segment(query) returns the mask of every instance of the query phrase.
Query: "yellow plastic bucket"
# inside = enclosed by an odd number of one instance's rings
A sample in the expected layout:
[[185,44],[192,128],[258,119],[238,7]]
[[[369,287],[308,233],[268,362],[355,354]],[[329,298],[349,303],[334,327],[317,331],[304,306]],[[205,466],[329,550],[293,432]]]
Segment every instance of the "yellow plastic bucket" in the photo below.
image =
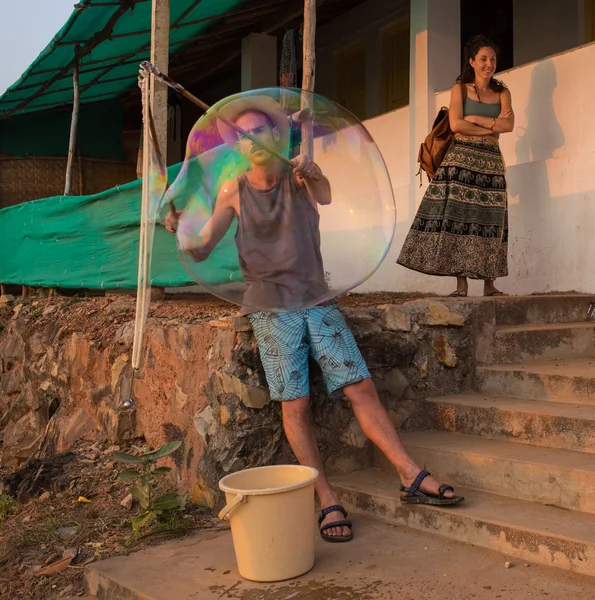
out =
[[227,505],[218,513],[221,520],[229,519],[239,573],[245,579],[261,582],[280,581],[297,577],[309,571],[314,565],[314,544],[315,526],[314,483],[318,475],[317,469],[293,465],[279,465],[244,470],[224,477],[219,483],[220,489],[225,492]]

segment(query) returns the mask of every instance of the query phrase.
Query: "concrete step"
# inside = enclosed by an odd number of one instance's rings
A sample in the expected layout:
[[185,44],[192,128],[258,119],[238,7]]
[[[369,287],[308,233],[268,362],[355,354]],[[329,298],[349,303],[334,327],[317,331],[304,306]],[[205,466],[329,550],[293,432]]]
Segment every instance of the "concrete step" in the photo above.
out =
[[481,393],[512,397],[586,404],[595,404],[595,359],[572,359],[541,362],[529,362],[521,364],[481,366],[476,368],[476,388]]
[[595,406],[550,402],[474,394],[463,394],[427,400],[425,409],[419,411],[423,418],[408,422],[409,429],[431,429],[469,435],[527,443],[537,446],[595,453]]
[[575,323],[535,324],[496,327],[493,344],[490,349],[489,362],[495,364],[508,364],[539,360],[543,361],[552,360],[595,357],[595,323],[589,322],[579,322]]
[[588,319],[587,314],[590,303],[595,299],[594,295],[576,294],[532,296],[500,298],[494,305],[496,325],[505,326],[531,324],[551,324],[581,322]]
[[[448,483],[543,504],[595,514],[595,455],[576,451],[538,447],[519,443],[434,431],[424,432],[402,433],[402,439],[410,454],[419,465],[426,468],[437,478]],[[394,470],[379,453],[377,465],[389,471]]]
[[395,474],[371,469],[333,478],[331,482],[348,511],[370,515],[395,524],[403,525],[437,534],[455,540],[499,551],[520,560],[558,567],[586,575],[595,576],[595,519],[590,515],[463,488],[456,490],[465,496],[466,501],[459,506],[448,508],[403,505],[399,499],[399,482]]

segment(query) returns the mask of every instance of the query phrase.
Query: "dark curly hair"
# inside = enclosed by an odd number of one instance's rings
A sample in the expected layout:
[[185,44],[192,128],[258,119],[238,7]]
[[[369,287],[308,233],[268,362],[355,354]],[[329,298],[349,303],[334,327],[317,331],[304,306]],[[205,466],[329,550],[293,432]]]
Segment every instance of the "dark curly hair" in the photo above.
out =
[[[475,59],[480,50],[485,47],[492,48],[497,56],[499,51],[496,45],[484,35],[477,35],[470,39],[466,44],[464,48],[464,57],[461,75],[456,79],[457,83],[474,83],[475,79],[475,72],[470,63],[470,59]],[[489,84],[490,89],[498,93],[502,93],[507,87],[502,82],[492,77]]]

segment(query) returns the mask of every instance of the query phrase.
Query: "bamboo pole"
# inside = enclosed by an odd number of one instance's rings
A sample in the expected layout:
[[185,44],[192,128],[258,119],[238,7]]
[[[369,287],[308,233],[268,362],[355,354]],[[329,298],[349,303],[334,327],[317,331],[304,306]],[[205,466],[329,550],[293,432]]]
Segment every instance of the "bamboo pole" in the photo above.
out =
[[64,194],[66,196],[70,195],[72,186],[72,180],[73,166],[77,143],[79,112],[80,101],[79,88],[79,76],[78,47],[75,51],[75,60],[73,70],[73,82],[74,94],[69,146],[68,159],[66,174],[66,180]]
[[[315,48],[316,20],[316,0],[304,0],[303,55],[303,66],[302,95],[301,106],[302,110],[307,109],[313,109],[313,93],[315,84],[315,69],[316,65]],[[313,155],[313,123],[311,119],[307,119],[302,125],[302,137],[301,152],[311,158]]]
[[[210,110],[211,107],[188,91],[169,77],[160,72],[159,68],[151,63],[144,61],[140,65],[143,70],[149,73],[159,81],[164,83],[201,108],[206,112]],[[236,131],[240,135],[252,141],[255,145],[276,157],[289,166],[292,166],[292,162],[274,149],[263,144],[260,140],[244,130],[233,122],[221,115],[217,117],[228,126]]]

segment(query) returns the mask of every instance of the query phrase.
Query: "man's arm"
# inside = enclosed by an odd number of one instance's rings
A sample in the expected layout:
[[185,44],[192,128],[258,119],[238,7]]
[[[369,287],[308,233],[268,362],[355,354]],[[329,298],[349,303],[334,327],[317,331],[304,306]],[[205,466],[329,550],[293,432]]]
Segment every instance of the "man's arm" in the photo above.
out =
[[332,198],[330,182],[322,173],[320,167],[305,155],[300,155],[292,160],[294,167],[294,172],[298,185],[305,188],[315,203],[322,205],[327,205],[332,202]]
[[[207,221],[199,233],[199,239],[198,243],[184,249],[189,256],[196,262],[201,262],[207,259],[212,251],[225,235],[231,225],[236,212],[235,206],[238,193],[238,189],[237,180],[233,180],[224,186],[217,197],[213,214]],[[170,212],[167,216],[166,221],[166,225],[170,231],[176,231],[178,227],[180,218],[183,218],[183,213],[178,213],[174,215]]]

